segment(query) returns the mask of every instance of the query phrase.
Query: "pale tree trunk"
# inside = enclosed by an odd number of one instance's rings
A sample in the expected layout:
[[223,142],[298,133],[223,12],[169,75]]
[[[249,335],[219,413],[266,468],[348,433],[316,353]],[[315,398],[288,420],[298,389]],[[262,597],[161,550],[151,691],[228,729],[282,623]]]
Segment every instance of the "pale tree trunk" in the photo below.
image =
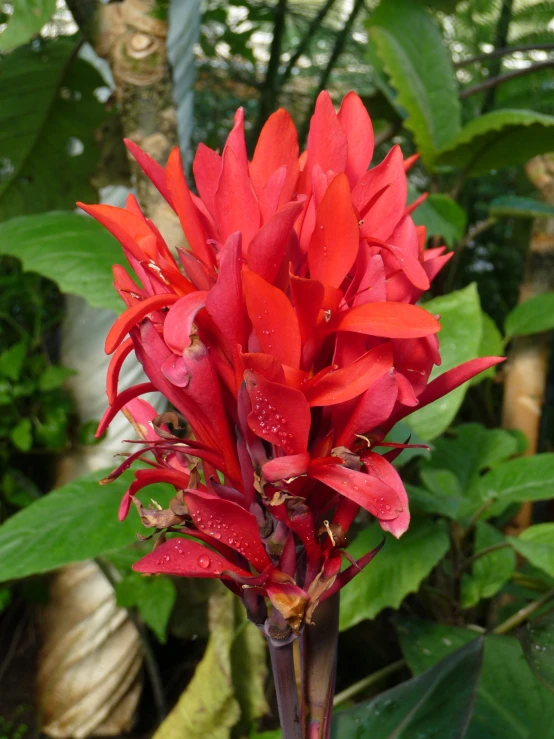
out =
[[[545,392],[549,350],[549,335],[545,333],[515,338],[511,345],[506,370],[503,409],[503,426],[508,429],[518,429],[526,435],[529,445],[526,454],[531,455],[537,453],[541,415]],[[528,251],[524,278],[520,288],[520,302],[554,289],[554,218],[537,218],[534,223]],[[554,153],[533,158],[526,166],[527,174],[547,203],[554,204]],[[532,502],[525,502],[509,526],[516,532],[528,527],[532,520]]]

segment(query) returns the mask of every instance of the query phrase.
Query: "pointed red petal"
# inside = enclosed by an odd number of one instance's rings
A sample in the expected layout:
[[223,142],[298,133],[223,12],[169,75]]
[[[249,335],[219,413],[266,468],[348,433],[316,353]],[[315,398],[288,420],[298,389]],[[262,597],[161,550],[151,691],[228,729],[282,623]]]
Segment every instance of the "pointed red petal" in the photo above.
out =
[[156,391],[158,389],[150,382],[145,382],[134,386],[123,391],[117,395],[112,404],[108,408],[104,414],[98,426],[95,437],[100,438],[118,412],[130,401],[139,396],[147,393]]
[[[398,396],[398,386],[394,376],[389,373],[382,377],[363,394],[352,409],[346,411],[347,422],[338,435],[336,446],[349,446],[354,441],[356,434],[363,434],[368,433],[381,426],[390,418]],[[344,423],[344,416],[339,407],[333,424],[338,431]]]
[[180,296],[173,293],[155,295],[145,299],[127,309],[115,322],[111,328],[106,338],[105,347],[106,354],[111,354],[119,345],[125,336],[135,325],[141,321],[148,315],[153,312],[169,306],[178,301]]
[[400,476],[394,467],[382,456],[373,452],[369,451],[362,455],[362,460],[368,473],[371,477],[380,479],[381,481],[395,490],[399,498],[403,508],[402,512],[393,521],[383,520],[380,521],[381,528],[385,531],[388,531],[398,538],[407,531],[410,521],[410,517],[407,494]]
[[351,91],[344,97],[337,116],[340,123],[346,134],[348,146],[347,162],[345,172],[352,188],[357,182],[367,170],[373,156],[374,140],[372,123],[366,109],[358,95]]
[[135,143],[129,139],[124,138],[124,142],[126,146],[139,166],[147,177],[154,185],[159,192],[169,205],[173,207],[172,202],[171,195],[166,185],[164,168],[144,151]]
[[258,202],[250,181],[246,167],[241,163],[232,149],[226,148],[223,155],[223,166],[217,190],[215,195],[214,204],[217,222],[222,240],[226,240],[233,233],[241,231],[243,250],[246,251],[250,242],[260,225],[260,212]]
[[110,361],[107,373],[106,384],[106,389],[108,401],[111,405],[118,391],[118,383],[120,371],[125,360],[134,348],[133,340],[129,338],[118,347]]
[[301,340],[298,320],[289,299],[281,290],[271,285],[254,272],[244,272],[242,276],[248,313],[259,342],[264,352],[275,357],[282,363],[295,368],[299,367],[301,352]]
[[326,173],[330,170],[335,173],[344,172],[346,165],[348,148],[346,134],[339,122],[330,97],[328,91],[322,91],[317,98],[314,113],[311,119],[310,128],[308,136],[307,159],[304,175],[307,179],[306,184],[310,189],[312,168],[317,164],[321,167],[322,171]]
[[440,329],[440,324],[430,313],[418,306],[402,303],[377,302],[360,305],[339,314],[329,325],[330,330],[337,331],[350,331],[367,335],[390,338],[416,338],[436,334]]
[[139,437],[144,441],[157,442],[161,439],[152,426],[151,421],[158,415],[158,411],[149,403],[143,399],[137,398],[126,404],[122,411],[131,424]]
[[290,115],[284,109],[279,109],[268,118],[261,131],[250,167],[250,174],[255,191],[260,196],[266,184],[275,172],[282,166],[286,166],[286,175],[284,179],[279,202],[282,204],[288,202],[295,191],[298,174],[298,161],[299,149],[296,129]]
[[350,189],[346,175],[341,172],[333,179],[316,211],[316,224],[308,249],[308,256],[311,278],[334,287],[339,287],[355,262],[359,246],[360,231],[357,218],[351,203]]
[[247,259],[249,269],[262,277],[271,284],[275,281],[280,266],[285,254],[294,223],[302,211],[303,203],[293,202],[286,205],[273,216],[255,235],[248,248]]
[[224,573],[228,571],[244,577],[251,577],[250,573],[238,567],[218,553],[192,540],[178,537],[168,540],[162,544],[154,551],[150,553],[134,564],[132,568],[135,572],[157,574],[162,573],[177,576],[205,578],[229,578]]
[[305,341],[313,332],[323,301],[325,292],[324,287],[320,282],[295,276],[290,274],[290,285],[291,293],[297,315],[302,341]]
[[192,332],[192,327],[198,313],[206,304],[207,291],[200,291],[190,294],[178,300],[171,308],[167,314],[163,327],[163,334],[165,342],[169,348],[177,354],[182,354],[183,350],[191,344],[190,336]]
[[231,149],[235,155],[240,166],[247,171],[248,169],[248,161],[246,149],[246,145],[244,131],[244,108],[239,106],[234,115],[234,125],[228,135],[224,149]]
[[218,278],[214,287],[210,290],[206,302],[206,307],[208,312],[229,344],[232,351],[238,346],[245,347],[246,343],[245,330],[245,320],[246,316],[241,275],[242,267],[242,243],[240,234],[233,234],[227,241],[220,253]]
[[275,358],[267,354],[259,352],[255,353],[241,353],[241,357],[243,364],[245,370],[250,370],[254,371],[270,381],[282,384],[286,384],[285,373],[282,364]]
[[215,214],[214,205],[214,198],[218,185],[222,167],[222,159],[220,155],[200,142],[193,163],[193,172],[196,186],[201,198],[207,209],[212,216]]
[[267,481],[272,482],[299,476],[307,473],[310,463],[310,454],[306,452],[301,454],[278,457],[263,465],[262,470],[264,476]]

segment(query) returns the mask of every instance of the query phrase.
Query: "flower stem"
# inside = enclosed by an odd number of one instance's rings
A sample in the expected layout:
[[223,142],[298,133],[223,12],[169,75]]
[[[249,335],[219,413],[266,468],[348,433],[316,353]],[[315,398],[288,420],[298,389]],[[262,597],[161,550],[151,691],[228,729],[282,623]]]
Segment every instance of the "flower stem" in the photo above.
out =
[[491,633],[496,635],[505,634],[517,627],[526,621],[538,610],[547,603],[554,598],[554,588],[546,593],[540,598],[532,602],[518,611],[505,621],[493,629]]
[[268,639],[269,649],[276,691],[279,715],[283,739],[302,739],[302,732],[294,667],[293,644],[289,643],[283,646],[276,646]]
[[406,659],[401,659],[371,674],[359,681],[353,684],[335,696],[333,704],[335,707],[349,700],[355,696],[383,679],[407,666]]

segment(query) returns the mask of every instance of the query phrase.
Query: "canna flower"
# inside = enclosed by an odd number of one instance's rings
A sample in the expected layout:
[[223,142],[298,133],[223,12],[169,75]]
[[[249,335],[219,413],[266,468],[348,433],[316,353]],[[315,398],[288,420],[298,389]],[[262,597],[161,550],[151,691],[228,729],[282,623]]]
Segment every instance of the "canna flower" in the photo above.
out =
[[[399,538],[409,527],[409,502],[403,483],[391,462],[404,446],[384,441],[396,422],[502,360],[496,357],[475,359],[428,381],[433,365],[440,365],[437,318],[415,304],[450,257],[444,247],[425,249],[425,228],[415,226],[406,203],[408,161],[395,145],[383,161],[368,170],[373,154],[373,125],[358,95],[348,93],[337,114],[327,92],[318,97],[305,151],[300,154],[295,126],[285,110],[277,110],[264,126],[250,162],[246,152],[243,110],[239,109],[221,155],[201,144],[192,163],[197,195],[189,188],[177,148],[163,168],[131,142],[126,143],[136,161],[179,217],[188,247],[172,250],[130,195],[125,210],[107,205],[82,206],[118,239],[136,279],[120,266],[114,266],[115,287],[127,307],[107,335],[106,352],[113,355],[107,378],[108,409],[97,431],[101,435],[118,412],[127,412],[141,444],[108,479],[114,479],[136,459],[148,461],[149,469],[139,469],[121,504],[121,518],[134,502],[145,525],[163,533],[154,551],[134,565],[135,571],[220,579],[244,601],[249,615],[273,639],[293,638],[311,618],[317,605],[333,595],[372,560],[380,547],[342,569],[348,530],[361,507],[376,517],[382,529]],[[135,495],[157,481],[172,484],[177,492],[167,511],[145,509]],[[135,352],[150,381],[125,390],[118,387],[119,370],[130,352]],[[159,390],[176,411],[158,416],[140,395]],[[166,539],[166,530],[179,535]]]

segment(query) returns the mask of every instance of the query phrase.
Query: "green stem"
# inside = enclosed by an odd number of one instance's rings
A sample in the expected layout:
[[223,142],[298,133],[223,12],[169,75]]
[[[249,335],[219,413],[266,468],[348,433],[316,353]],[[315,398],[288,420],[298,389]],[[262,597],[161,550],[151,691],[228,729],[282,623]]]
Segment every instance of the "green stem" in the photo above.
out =
[[380,682],[387,677],[404,668],[407,664],[405,659],[401,659],[373,673],[359,681],[353,684],[335,696],[333,705],[336,707],[349,700],[370,687]]
[[472,566],[475,561],[488,554],[511,546],[510,542],[499,542],[483,549],[467,559],[464,563],[462,569],[468,569]]
[[499,635],[507,633],[523,623],[531,617],[534,613],[551,600],[554,599],[554,589],[551,589],[541,597],[518,611],[509,618],[494,629],[493,628],[492,634]]

